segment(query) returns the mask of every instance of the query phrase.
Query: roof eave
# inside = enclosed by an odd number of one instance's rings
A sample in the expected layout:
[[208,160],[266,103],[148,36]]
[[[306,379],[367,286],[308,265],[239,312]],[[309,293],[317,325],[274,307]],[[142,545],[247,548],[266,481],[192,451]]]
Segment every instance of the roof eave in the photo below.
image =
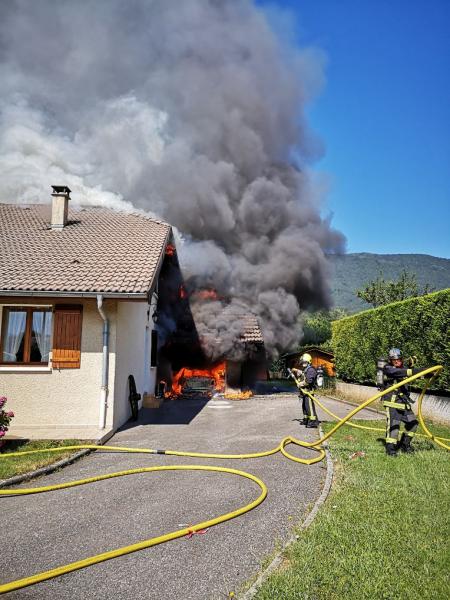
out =
[[76,297],[95,298],[99,295],[101,295],[105,298],[147,300],[148,296],[148,292],[142,293],[117,292],[95,291],[66,291],[44,290],[0,290],[0,297],[63,297]]
[[169,226],[163,246],[162,252],[160,254],[157,266],[156,267],[153,276],[146,294],[146,297],[150,300],[156,288],[162,266],[166,253],[167,246],[171,240],[172,234],[172,228],[173,227]]

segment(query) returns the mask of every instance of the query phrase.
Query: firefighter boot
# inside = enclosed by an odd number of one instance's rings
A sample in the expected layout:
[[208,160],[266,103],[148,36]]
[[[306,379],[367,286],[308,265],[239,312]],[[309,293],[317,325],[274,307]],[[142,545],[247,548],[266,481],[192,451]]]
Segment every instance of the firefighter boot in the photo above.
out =
[[396,456],[397,454],[397,449],[395,444],[391,443],[386,443],[386,447],[385,445],[386,450],[386,454],[389,456]]
[[318,428],[319,423],[317,419],[313,419],[308,422],[306,426],[308,428]]
[[398,446],[399,450],[400,450],[406,453],[411,453],[413,452],[413,448],[411,446],[411,436],[408,435],[404,433],[402,435]]

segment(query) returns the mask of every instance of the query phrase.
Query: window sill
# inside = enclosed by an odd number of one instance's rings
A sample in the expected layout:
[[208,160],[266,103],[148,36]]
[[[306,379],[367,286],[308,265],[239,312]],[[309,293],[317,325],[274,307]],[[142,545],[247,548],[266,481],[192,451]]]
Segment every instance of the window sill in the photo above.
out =
[[52,367],[47,365],[42,367],[38,366],[8,366],[4,365],[0,367],[0,373],[7,372],[15,372],[19,373],[19,372],[23,373],[27,372],[31,373],[37,372],[41,373],[44,372],[48,373],[52,372]]

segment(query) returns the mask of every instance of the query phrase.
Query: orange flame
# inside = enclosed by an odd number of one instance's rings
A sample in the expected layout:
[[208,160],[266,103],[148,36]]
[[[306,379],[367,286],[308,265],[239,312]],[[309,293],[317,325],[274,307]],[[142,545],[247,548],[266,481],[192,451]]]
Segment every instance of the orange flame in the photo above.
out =
[[168,256],[172,256],[175,254],[176,250],[175,246],[171,244],[168,244],[166,247],[165,254]]
[[225,362],[222,362],[208,369],[191,369],[184,367],[174,374],[172,381],[172,391],[167,393],[166,396],[177,395],[182,393],[182,386],[185,380],[186,379],[192,377],[209,377],[214,380],[214,389],[217,391],[222,391],[224,387],[225,369]]
[[219,298],[217,292],[213,289],[205,289],[201,290],[198,290],[194,292],[194,294],[196,299],[205,300],[218,300]]
[[254,394],[249,390],[241,392],[227,392],[224,394],[224,398],[234,400],[244,400],[249,398]]

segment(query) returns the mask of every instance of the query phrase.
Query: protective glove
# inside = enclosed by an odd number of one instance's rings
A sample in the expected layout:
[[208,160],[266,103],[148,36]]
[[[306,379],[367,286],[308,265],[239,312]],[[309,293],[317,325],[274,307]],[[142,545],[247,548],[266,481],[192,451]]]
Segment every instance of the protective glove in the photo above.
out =
[[414,367],[418,360],[416,356],[412,356],[408,358],[407,363],[408,367],[410,368]]

